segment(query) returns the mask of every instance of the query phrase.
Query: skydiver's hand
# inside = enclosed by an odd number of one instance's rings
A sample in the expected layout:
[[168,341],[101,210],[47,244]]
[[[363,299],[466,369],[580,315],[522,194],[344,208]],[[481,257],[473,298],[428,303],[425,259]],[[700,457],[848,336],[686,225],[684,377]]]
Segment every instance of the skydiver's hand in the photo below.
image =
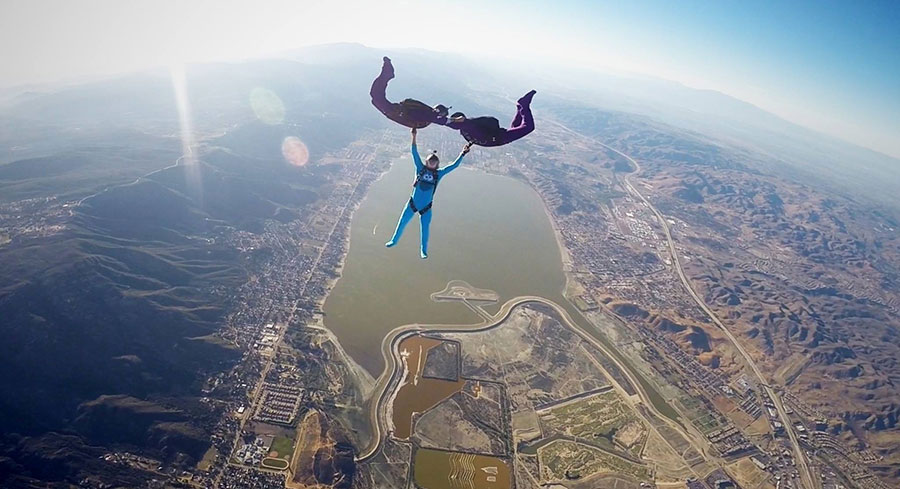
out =
[[414,126],[412,129],[411,127],[411,133],[414,137],[417,133],[417,130]]
[[466,154],[470,151],[472,144],[471,142],[470,142],[463,146],[462,154]]

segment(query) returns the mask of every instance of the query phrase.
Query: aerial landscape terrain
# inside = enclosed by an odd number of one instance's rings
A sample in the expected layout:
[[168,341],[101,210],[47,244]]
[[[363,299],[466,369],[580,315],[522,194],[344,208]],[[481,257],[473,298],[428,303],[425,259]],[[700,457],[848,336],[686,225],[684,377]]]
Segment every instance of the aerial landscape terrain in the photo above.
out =
[[[15,92],[0,98],[0,469],[1,487],[564,489],[614,488],[887,489],[900,484],[900,160],[806,130],[718,93],[668,86],[673,103],[655,112],[627,92],[610,105],[602,81],[568,84],[538,77],[537,131],[501,149],[475,147],[438,193],[430,258],[418,258],[416,223],[397,249],[384,249],[414,176],[407,129],[384,118],[370,106],[369,84],[388,54],[399,71],[388,93],[399,100],[407,93],[480,113],[511,114],[513,95],[531,88],[514,75],[471,58],[421,50],[386,50],[340,42],[309,47],[267,59],[209,63]],[[450,162],[466,141],[444,127],[419,130],[419,144]],[[722,109],[702,120],[677,105],[697,102]],[[839,163],[857,159],[860,170],[849,176]],[[648,91],[658,90],[651,80],[633,80]]]

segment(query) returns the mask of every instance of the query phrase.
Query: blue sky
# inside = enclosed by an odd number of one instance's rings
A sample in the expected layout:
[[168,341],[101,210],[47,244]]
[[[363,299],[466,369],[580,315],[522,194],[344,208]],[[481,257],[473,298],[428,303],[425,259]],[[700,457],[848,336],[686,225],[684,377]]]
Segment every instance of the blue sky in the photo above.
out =
[[131,71],[178,62],[251,57],[311,44],[348,40],[378,47],[412,47],[469,53],[482,52],[522,59],[534,56],[665,78],[698,88],[714,89],[755,104],[788,120],[900,158],[900,2],[704,1],[633,1],[629,2],[502,0],[403,0],[376,2],[357,0],[260,0],[256,1],[92,0],[76,3],[65,0],[7,0],[0,3],[0,59],[4,60],[0,86]]
[[[613,50],[619,55],[601,56],[597,64],[671,79],[693,87],[715,89],[757,105],[792,121],[900,157],[900,2],[696,1],[649,1],[614,3],[571,0],[556,2],[530,21],[540,38],[563,37],[576,53]],[[514,2],[524,12],[540,11],[545,2]]]

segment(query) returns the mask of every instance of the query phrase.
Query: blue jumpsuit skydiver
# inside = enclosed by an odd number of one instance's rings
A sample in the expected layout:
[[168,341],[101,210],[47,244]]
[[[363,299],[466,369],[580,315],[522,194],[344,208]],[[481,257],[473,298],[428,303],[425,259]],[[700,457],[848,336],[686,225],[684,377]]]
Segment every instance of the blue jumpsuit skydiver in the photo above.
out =
[[438,183],[442,178],[459,166],[465,154],[469,151],[471,145],[467,144],[454,162],[444,168],[437,168],[437,156],[433,154],[426,159],[430,162],[434,161],[433,166],[424,164],[418,152],[416,144],[416,130],[412,129],[413,138],[411,148],[412,157],[416,168],[416,177],[412,194],[401,214],[392,238],[384,246],[391,247],[397,244],[406,226],[416,213],[420,213],[421,238],[420,255],[423,259],[427,258],[428,244],[434,194]]

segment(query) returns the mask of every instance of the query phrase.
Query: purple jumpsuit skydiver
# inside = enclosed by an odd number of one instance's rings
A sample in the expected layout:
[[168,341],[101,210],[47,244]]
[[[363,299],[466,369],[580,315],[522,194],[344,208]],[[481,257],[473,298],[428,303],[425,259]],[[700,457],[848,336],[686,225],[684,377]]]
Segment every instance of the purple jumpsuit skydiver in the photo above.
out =
[[393,103],[386,99],[386,90],[388,82],[394,77],[394,69],[389,58],[384,56],[382,70],[379,76],[373,81],[370,92],[373,105],[388,118],[407,127],[421,129],[432,123],[443,125],[447,122],[448,107],[439,104],[432,108],[420,101],[408,98],[398,103]]
[[535,130],[534,119],[530,107],[531,100],[537,91],[531,90],[517,101],[517,111],[509,128],[501,128],[497,119],[489,116],[471,118],[467,118],[460,112],[453,114],[446,123],[447,126],[458,130],[468,142],[482,146],[499,146],[510,143],[523,137]]

